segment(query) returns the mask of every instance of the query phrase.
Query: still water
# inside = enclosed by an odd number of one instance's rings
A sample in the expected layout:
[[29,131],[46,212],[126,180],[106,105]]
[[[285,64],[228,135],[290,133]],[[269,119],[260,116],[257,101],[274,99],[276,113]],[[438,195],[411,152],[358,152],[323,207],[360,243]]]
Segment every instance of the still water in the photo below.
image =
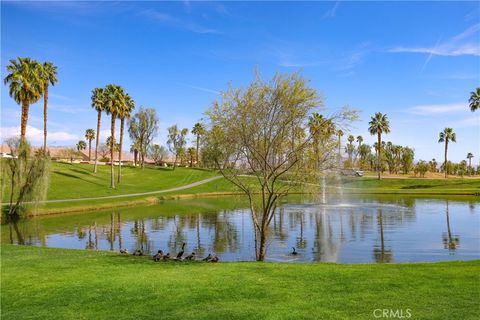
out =
[[[439,261],[480,259],[480,200],[476,197],[424,198],[389,196],[352,196],[347,199],[327,198],[327,204],[323,204],[317,199],[289,198],[280,206],[271,222],[266,260],[285,262],[328,262],[351,263]],[[151,254],[159,249],[175,255],[185,241],[187,254],[193,251],[202,257],[210,253],[218,255],[222,261],[255,260],[255,240],[250,212],[244,199],[237,197],[170,201],[153,206],[122,209],[94,213],[34,218],[18,224],[17,228],[11,225],[2,225],[2,242],[62,248],[113,250],[126,248],[131,252],[139,248]],[[291,255],[292,247],[296,248],[298,255]]]

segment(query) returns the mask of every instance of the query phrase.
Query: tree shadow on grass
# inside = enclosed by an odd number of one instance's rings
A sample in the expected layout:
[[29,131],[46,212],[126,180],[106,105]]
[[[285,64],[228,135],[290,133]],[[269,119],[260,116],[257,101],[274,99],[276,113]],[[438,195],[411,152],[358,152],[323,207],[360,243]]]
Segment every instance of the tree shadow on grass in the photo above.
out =
[[55,174],[56,174],[71,178],[77,179],[93,184],[100,186],[102,186],[102,184],[91,181],[72,174],[56,171],[52,172]]

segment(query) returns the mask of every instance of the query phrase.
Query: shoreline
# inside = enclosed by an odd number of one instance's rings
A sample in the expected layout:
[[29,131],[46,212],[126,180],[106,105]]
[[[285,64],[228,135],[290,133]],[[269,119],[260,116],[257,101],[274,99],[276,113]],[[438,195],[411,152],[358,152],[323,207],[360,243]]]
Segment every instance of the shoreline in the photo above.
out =
[[[238,192],[227,191],[223,192],[217,192],[195,193],[165,195],[154,197],[151,196],[133,200],[123,201],[107,201],[103,203],[77,206],[54,208],[39,208],[35,211],[27,213],[27,217],[30,218],[38,216],[45,216],[58,215],[70,213],[93,212],[117,208],[124,208],[140,206],[148,206],[158,204],[163,201],[174,200],[184,200],[189,199],[218,197],[239,196],[246,195],[242,192]],[[387,195],[410,196],[466,196],[480,201],[480,193],[472,192],[461,192],[457,191],[453,192],[414,192],[380,191],[372,190],[371,192],[367,191],[355,191],[343,193],[346,195]],[[319,194],[310,192],[292,192],[291,195],[302,195],[309,196]],[[86,200],[78,199],[78,203]],[[72,204],[76,201],[72,199]]]

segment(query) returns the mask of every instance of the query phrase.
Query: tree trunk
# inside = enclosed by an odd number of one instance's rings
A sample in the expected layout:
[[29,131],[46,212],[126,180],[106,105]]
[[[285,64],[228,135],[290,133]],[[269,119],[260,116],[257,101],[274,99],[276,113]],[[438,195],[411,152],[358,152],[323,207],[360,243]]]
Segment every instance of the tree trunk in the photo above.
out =
[[[196,144],[196,167],[199,167],[199,141],[200,135],[197,135]],[[192,165],[193,164],[189,165],[192,166]]]
[[89,139],[89,163],[91,160],[91,139]]
[[121,161],[122,149],[123,140],[124,126],[124,122],[125,118],[123,116],[121,119],[120,137],[119,156],[119,162],[118,175],[118,179],[117,181],[119,185],[121,181],[121,169],[122,165]]
[[382,179],[381,178],[381,174],[380,172],[381,168],[380,164],[381,160],[381,133],[378,133],[378,155],[377,162],[378,180]]
[[23,101],[22,102],[21,124],[21,141],[23,144],[26,140],[26,129],[28,121],[29,105],[29,104],[28,100],[25,100]]
[[135,148],[134,151],[134,165],[136,168],[137,164],[138,150]]
[[47,127],[48,109],[48,83],[44,85],[44,143],[43,147],[45,155],[47,152]]
[[445,179],[447,179],[447,171],[448,173],[447,166],[447,157],[448,145],[448,141],[449,140],[445,139],[445,148],[444,161],[444,165]]
[[111,166],[111,188],[115,188],[115,184],[114,165],[114,148],[115,142],[114,144],[115,126],[116,115],[113,111],[111,119],[111,133],[110,146],[110,150],[111,160],[110,158]]
[[262,227],[260,231],[260,240],[257,257],[257,261],[264,261],[266,254],[266,245],[267,241],[266,232],[266,228]]
[[175,157],[173,166],[173,170],[174,172],[176,168],[177,158],[177,154],[175,154]]
[[101,118],[101,111],[98,111],[97,126],[96,140],[95,155],[94,173],[98,172],[97,171],[98,157],[98,150],[100,134]]

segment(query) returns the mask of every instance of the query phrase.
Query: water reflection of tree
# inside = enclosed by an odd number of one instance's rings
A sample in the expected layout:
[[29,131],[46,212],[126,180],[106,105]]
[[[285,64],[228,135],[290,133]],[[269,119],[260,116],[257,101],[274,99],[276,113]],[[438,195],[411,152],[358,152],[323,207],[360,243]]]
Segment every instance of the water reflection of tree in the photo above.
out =
[[374,257],[376,262],[385,263],[392,262],[393,254],[391,249],[385,249],[384,229],[383,214],[381,209],[378,209],[377,214],[377,222],[379,227],[380,235],[380,247],[376,246],[374,248]]
[[279,208],[278,212],[275,216],[274,214],[273,228],[273,232],[278,239],[282,241],[284,241],[288,239],[288,232],[285,231],[284,226],[285,207],[283,206]]
[[296,211],[291,213],[291,221],[293,220],[293,224],[292,222],[290,222],[292,227],[300,226],[299,227],[299,233],[296,238],[296,247],[302,249],[306,248],[307,244],[307,240],[304,237],[304,212],[302,211]]
[[330,218],[326,218],[326,211],[323,207],[321,212],[316,212],[315,217],[315,234],[314,247],[315,249],[313,253],[314,257],[314,261],[336,261],[338,253],[338,247],[335,243],[332,230]]
[[228,249],[232,251],[237,251],[239,247],[238,233],[234,224],[229,221],[229,216],[226,210],[220,214],[216,215],[213,243],[213,247],[216,252],[223,252]]
[[454,252],[457,248],[459,244],[460,240],[458,235],[452,235],[450,224],[449,213],[449,203],[447,199],[446,201],[446,216],[447,228],[447,232],[442,234],[442,238],[444,246],[444,248],[449,250]]
[[135,238],[136,242],[135,247],[137,249],[139,249],[145,252],[150,252],[150,248],[148,235],[145,230],[145,223],[144,219],[139,219],[141,220],[134,220],[133,228],[131,230],[131,234],[133,234]]
[[95,231],[95,243],[92,239],[92,227],[90,224],[88,231],[88,238],[86,246],[86,249],[92,249],[96,248],[96,244],[95,246],[96,238],[96,233]]

